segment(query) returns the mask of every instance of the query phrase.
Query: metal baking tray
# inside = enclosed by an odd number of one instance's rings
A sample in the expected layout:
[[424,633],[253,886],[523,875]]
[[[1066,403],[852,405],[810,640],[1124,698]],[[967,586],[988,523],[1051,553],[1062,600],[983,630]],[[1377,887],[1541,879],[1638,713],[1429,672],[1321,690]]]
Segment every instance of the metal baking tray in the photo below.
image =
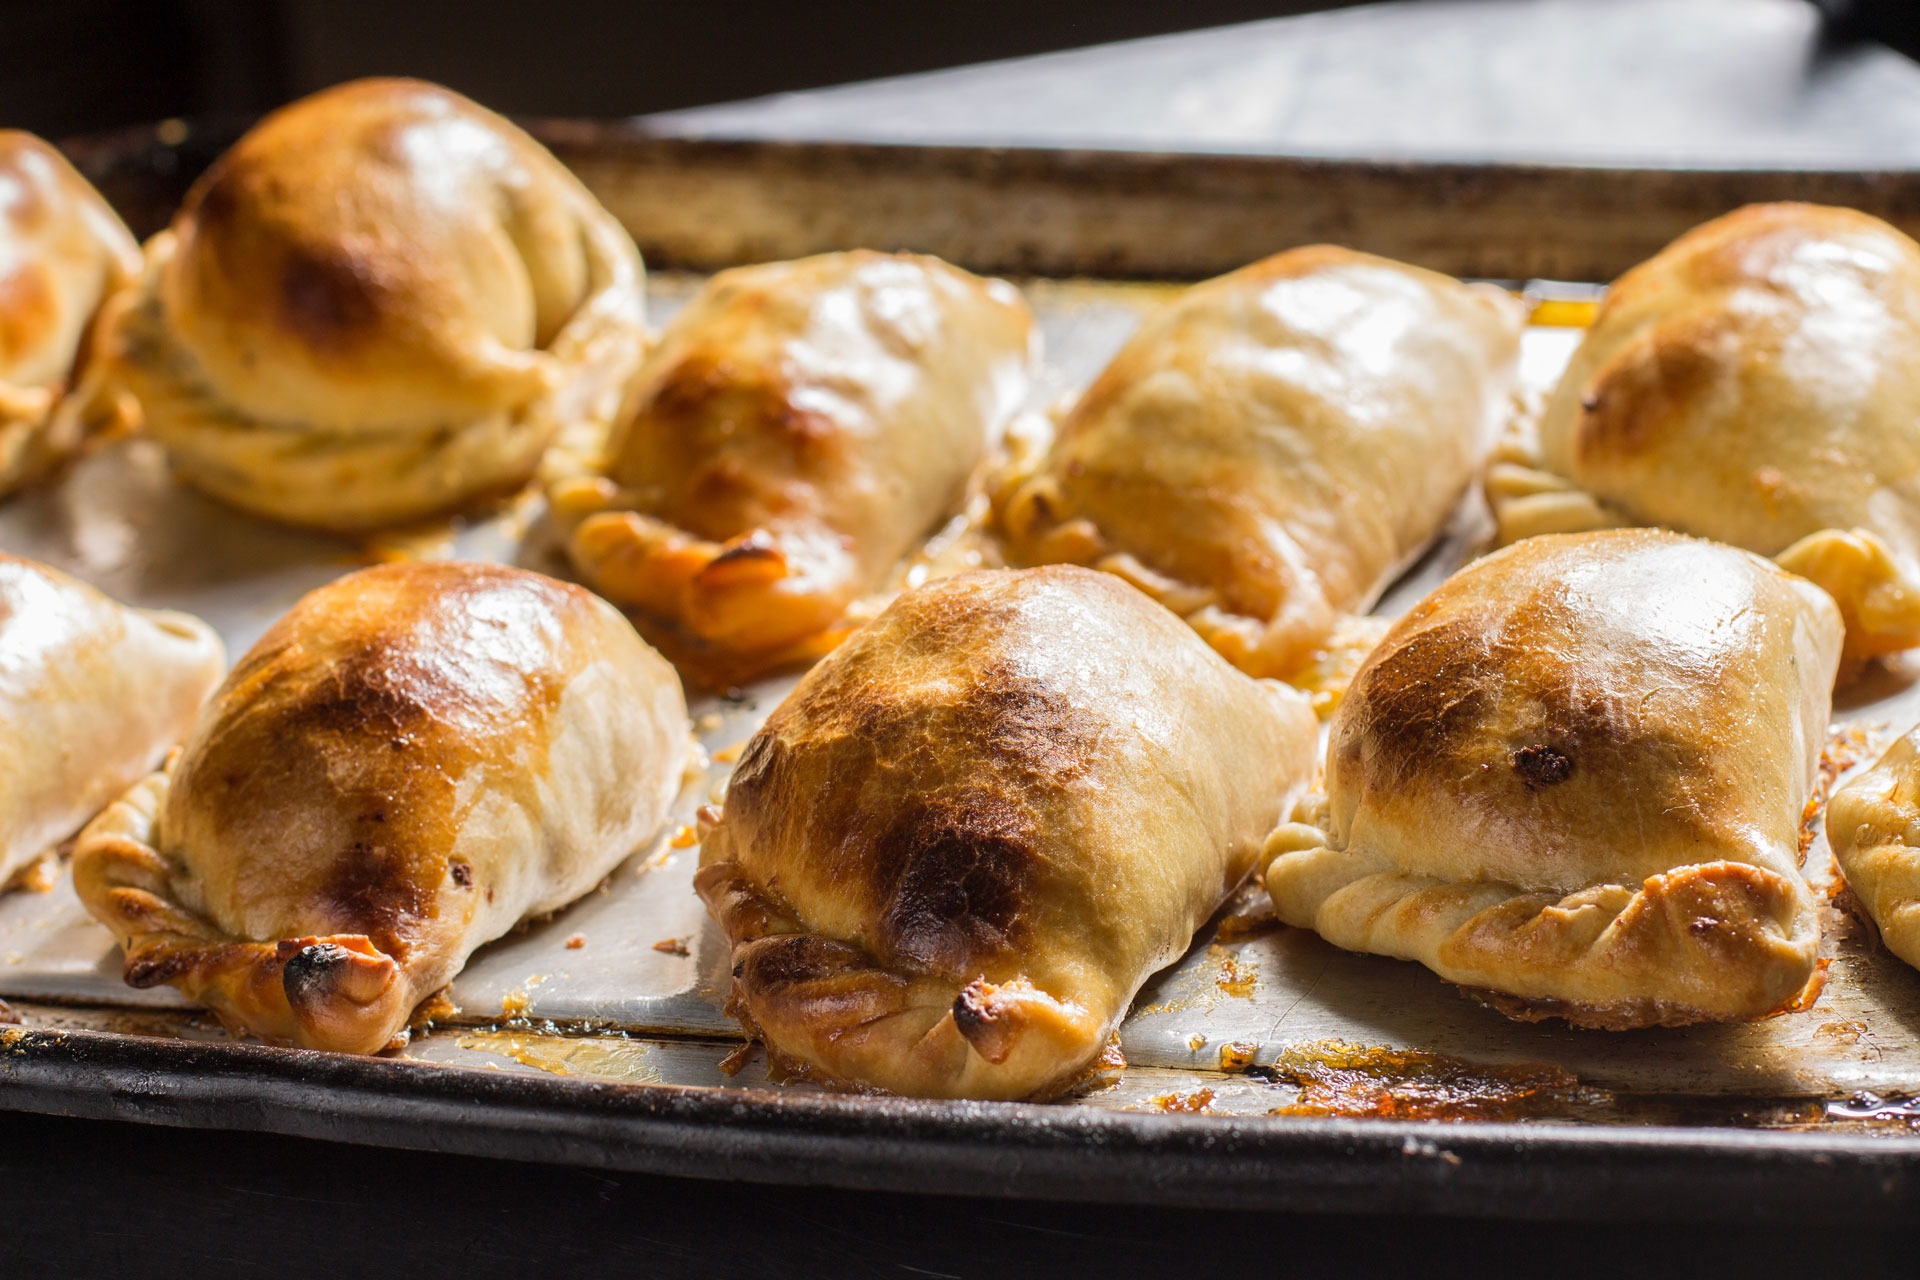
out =
[[[912,1190],[1286,1209],[1733,1217],[1815,1209],[1846,1217],[1920,1199],[1920,978],[1836,909],[1827,911],[1827,988],[1812,1010],[1742,1026],[1608,1033],[1508,1022],[1414,965],[1344,952],[1272,921],[1256,892],[1242,892],[1140,996],[1121,1033],[1126,1064],[1054,1105],[977,1104],[834,1096],[775,1080],[723,1013],[725,947],[692,892],[691,812],[725,776],[736,749],[791,683],[790,676],[692,702],[712,764],[661,834],[584,900],[479,952],[450,990],[456,1007],[396,1058],[356,1059],[233,1041],[166,988],[137,992],[120,983],[118,953],[55,867],[44,890],[0,897],[0,990],[20,1024],[0,1029],[0,1107],[715,1177]],[[657,325],[687,299],[704,268],[838,247],[917,248],[1018,277],[1039,315],[1047,352],[1036,407],[1084,384],[1174,282],[1229,268],[1291,244],[1326,238],[1482,278],[1607,278],[1688,226],[1747,200],[1791,196],[1854,204],[1920,230],[1920,174],[1684,173],[1347,164],[1330,161],[678,141],[622,126],[560,122],[538,130],[630,226],[654,267],[649,304]],[[0,507],[0,546],[61,566],[136,604],[190,609],[217,625],[235,657],[304,591],[373,559],[457,554],[562,572],[531,492],[483,518],[356,543],[286,530],[225,509],[176,485],[153,443],[130,438],[96,450],[52,488]],[[76,157],[144,235],[234,131],[172,123],[73,146]],[[1920,663],[1892,667],[1836,708],[1835,768],[1858,767],[1920,716]],[[1380,604],[1398,613],[1474,553],[1488,526],[1471,496],[1442,540]],[[1549,385],[1579,332],[1540,324],[1527,332],[1523,378]],[[1831,882],[1829,851],[1816,831],[1807,866],[1817,885]],[[1566,314],[1594,290],[1536,283]]]

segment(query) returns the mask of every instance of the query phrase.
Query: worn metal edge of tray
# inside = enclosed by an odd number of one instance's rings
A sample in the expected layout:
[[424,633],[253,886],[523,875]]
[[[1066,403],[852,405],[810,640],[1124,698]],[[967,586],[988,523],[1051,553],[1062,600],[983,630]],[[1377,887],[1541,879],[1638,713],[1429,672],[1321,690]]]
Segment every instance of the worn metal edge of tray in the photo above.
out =
[[1405,1212],[1519,1218],[1755,1219],[1779,1215],[1861,1218],[1920,1207],[1920,1143],[1849,1135],[1484,1123],[1445,1125],[1370,1120],[1244,1119],[1118,1113],[1011,1103],[938,1102],[755,1089],[719,1090],[584,1081],[238,1044],[182,1042],[98,1032],[0,1028],[0,1105],[10,1110],[188,1127],[264,1132],[311,1139],[679,1176],[873,1190],[1299,1212]]
[[[1601,167],[1501,162],[1481,164],[1308,156],[686,138],[658,133],[641,121],[537,120],[527,124],[626,225],[650,261],[704,270],[854,247],[929,251],[976,270],[1024,274],[1189,279],[1218,274],[1290,246],[1326,240],[1465,276],[1500,279],[1610,280],[1694,225],[1749,202],[1797,199],[1859,208],[1920,236],[1920,170]],[[175,122],[68,141],[67,149],[142,235],[159,228],[188,182],[240,132],[246,121]]]

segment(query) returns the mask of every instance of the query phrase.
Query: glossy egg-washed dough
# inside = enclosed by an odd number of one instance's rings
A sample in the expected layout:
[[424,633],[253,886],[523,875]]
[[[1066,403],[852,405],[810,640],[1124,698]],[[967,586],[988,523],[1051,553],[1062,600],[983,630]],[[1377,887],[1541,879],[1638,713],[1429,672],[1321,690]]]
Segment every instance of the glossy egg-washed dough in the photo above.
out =
[[66,575],[24,559],[0,553],[0,889],[22,868],[76,831],[122,791],[153,768],[184,735],[226,667],[223,647],[212,629],[189,615],[133,609]]
[[91,359],[93,323],[105,299],[136,277],[140,267],[139,245],[97,191],[53,148],[29,133],[0,129],[0,495],[16,490],[68,455],[90,429],[113,420],[118,410],[111,396],[102,395],[97,362]]
[[729,653],[773,655],[816,640],[822,648],[851,603],[876,589],[900,559],[960,509],[971,480],[1024,396],[1034,338],[1031,314],[1016,290],[925,256],[857,251],[735,269],[717,274],[669,328],[643,368],[637,409],[616,440],[605,475],[559,483],[553,490],[555,514],[579,571],[602,595],[678,625],[692,639]]
[[1836,792],[1825,809],[1825,827],[1836,860],[1857,905],[1872,920],[1886,946],[1907,963],[1920,967],[1920,728],[1915,728],[1896,741],[1874,767]]
[[1237,666],[1255,675],[1289,677],[1325,647],[1343,615],[1360,613],[1441,530],[1474,477],[1509,404],[1523,314],[1504,292],[1345,249],[1322,246],[1291,250],[1190,289],[1148,320],[1061,420],[1049,452],[1013,467],[995,499],[1011,558],[1020,563],[1078,562],[1119,574],[1174,610]]
[[268,115],[196,182],[169,230],[148,243],[144,276],[116,313],[108,348],[114,378],[134,393],[182,479],[239,507],[295,524],[355,532],[435,514],[525,483],[557,432],[602,432],[616,413],[644,347],[643,270],[631,238],[558,161],[513,125],[452,92],[416,81],[371,79],[327,90]]
[[83,832],[73,871],[80,899],[121,941],[130,985],[171,983],[232,1026],[273,1042],[352,1052],[377,1052],[403,1030],[417,1005],[449,982],[476,947],[587,892],[661,825],[693,748],[678,677],[613,608],[579,588],[502,566],[433,561],[365,569],[305,596],[234,669],[170,768],[139,783]]
[[1844,672],[1873,657],[1920,644],[1920,245],[1884,222],[1857,211],[1801,204],[1747,206],[1689,232],[1614,283],[1533,431],[1504,441],[1487,481],[1503,539],[1618,525],[1658,525],[1748,548],[1824,586],[1839,603],[1847,623]]
[[1824,739],[1842,622],[1826,593],[1750,553],[1661,531],[1631,530],[1533,538],[1469,565],[1401,619],[1357,676],[1332,722],[1323,802],[1273,834],[1265,880],[1280,918],[1345,948],[1418,961],[1517,1018],[1563,1017],[1579,1025],[1618,1028],[1753,1019],[1790,1005],[1811,989],[1820,929],[1815,901],[1799,870],[1800,826]]
[[1143,980],[1186,950],[1195,931],[1250,869],[1270,824],[1311,777],[1317,724],[1303,695],[1235,671],[1164,610],[1114,577],[1065,566],[967,574],[907,593],[807,675],[748,744],[704,843],[695,885],[733,943],[733,1010],[784,1067],[830,1084],[922,1096],[1009,1099],[1046,1097],[1068,1086],[1099,1057]]

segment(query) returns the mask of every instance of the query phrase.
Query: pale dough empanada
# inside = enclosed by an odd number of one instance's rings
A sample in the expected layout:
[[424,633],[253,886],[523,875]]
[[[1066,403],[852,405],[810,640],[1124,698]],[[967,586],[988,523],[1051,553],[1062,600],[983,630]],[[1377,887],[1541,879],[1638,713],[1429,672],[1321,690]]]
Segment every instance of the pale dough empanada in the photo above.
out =
[[1920,246],[1888,224],[1853,210],[1798,204],[1751,206],[1698,227],[1616,281],[1533,430],[1522,429],[1502,445],[1487,482],[1503,541],[1552,532],[1625,525],[1659,525],[1758,551],[1829,590],[1846,618],[1845,667],[1920,643]]
[[450,981],[476,947],[587,892],[663,822],[693,748],[678,677],[613,608],[579,588],[504,566],[437,562],[388,565],[358,572],[305,596],[235,668],[170,768],[136,785],[81,834],[73,871],[81,901],[121,940],[130,985],[172,984],[234,1026],[274,1042],[354,1052],[377,1052],[403,1030],[416,1006]]
[[70,454],[85,434],[117,416],[112,396],[103,395],[92,354],[92,326],[104,302],[137,275],[140,265],[139,246],[106,201],[55,149],[28,133],[0,129],[0,494],[12,492]]
[[73,833],[158,762],[183,737],[225,668],[224,649],[212,628],[185,614],[130,609],[76,579],[33,562],[0,553],[0,889],[21,869]]
[[1343,614],[1360,613],[1438,535],[1473,479],[1509,401],[1523,315],[1517,303],[1502,292],[1345,249],[1321,246],[1289,251],[1192,288],[1146,323],[1063,418],[1048,454],[1012,471],[995,499],[1011,558],[1021,563],[1078,562],[1117,573],[1173,609],[1237,666],[1255,675],[1291,677],[1326,646]]
[[510,123],[450,91],[410,80],[365,80],[327,90],[268,115],[197,181],[169,230],[149,242],[144,276],[111,327],[112,377],[134,393],[182,479],[239,507],[286,522],[358,532],[439,513],[525,483],[558,431],[602,432],[616,414],[644,348],[643,269],[630,237],[558,161]]
[[613,600],[674,623],[698,640],[732,653],[766,653],[821,638],[915,546],[959,510],[971,480],[1024,395],[1033,340],[1032,316],[1018,292],[1004,282],[978,278],[931,257],[858,251],[736,269],[716,275],[669,328],[643,370],[637,410],[615,442],[606,476],[556,484],[553,504],[573,561],[587,582]]
[[1418,961],[1518,1018],[1560,1016],[1580,1025],[1617,1028],[1756,1018],[1789,1005],[1810,988],[1819,936],[1817,906],[1799,870],[1800,824],[1825,735],[1842,622],[1827,594],[1750,553],[1661,531],[1631,530],[1533,538],[1467,566],[1401,619],[1360,671],[1331,725],[1324,807],[1273,833],[1265,879],[1279,917],[1345,948]]
[[1873,768],[1835,792],[1826,809],[1825,825],[1834,856],[1860,909],[1871,918],[1888,949],[1911,965],[1920,966],[1920,727],[1895,742]]
[[733,1009],[784,1066],[833,1084],[924,1096],[1017,1099],[1065,1089],[1098,1058],[1143,980],[1176,957],[1253,863],[1265,829],[1312,775],[1317,723],[1303,695],[1235,671],[1164,610],[1114,577],[1063,566],[966,574],[909,592],[806,676],[747,746],[704,844],[696,887],[733,942]]

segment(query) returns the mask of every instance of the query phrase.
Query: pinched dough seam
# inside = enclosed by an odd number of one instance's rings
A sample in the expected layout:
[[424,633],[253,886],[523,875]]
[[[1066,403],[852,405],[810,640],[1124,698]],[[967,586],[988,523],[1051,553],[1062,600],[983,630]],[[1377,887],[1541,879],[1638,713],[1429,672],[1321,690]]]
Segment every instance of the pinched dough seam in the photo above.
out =
[[[1686,893],[1697,879],[1759,881],[1769,896],[1801,899],[1793,913],[1796,923],[1813,910],[1809,893],[1796,894],[1785,876],[1752,864],[1731,861],[1689,864],[1649,878],[1640,887],[1599,883],[1568,894],[1532,892],[1504,882],[1451,880],[1400,870],[1383,858],[1327,848],[1324,829],[1296,821],[1275,829],[1263,850],[1261,876],[1282,922],[1313,929],[1338,947],[1422,963],[1447,981],[1542,1005],[1542,1012],[1588,1026],[1679,1025],[1708,1020],[1743,1020],[1794,1007],[1817,978],[1814,960],[1818,932],[1799,946],[1793,932],[1771,931],[1783,948],[1805,950],[1803,980],[1764,1006],[1731,1011],[1701,997],[1700,984],[1714,981],[1712,971],[1662,972],[1648,989],[1581,995],[1566,985],[1568,975],[1600,976],[1622,965],[1617,950],[1644,913],[1661,911],[1671,889]],[[1449,957],[1448,952],[1475,942],[1482,953],[1541,930],[1559,958],[1534,959],[1521,968],[1489,972]],[[1541,946],[1536,936],[1514,945]]]
[[[1094,1027],[1091,1013],[1072,1001],[1057,999],[1023,979],[991,984],[983,975],[967,983],[907,974],[889,967],[858,944],[813,931],[726,858],[701,866],[694,883],[731,944],[733,987],[727,1010],[780,1061],[816,1082],[839,1089],[874,1089],[860,1061],[880,1059],[902,1094],[1040,1100],[1065,1089],[1096,1061],[1113,1027]],[[782,952],[818,950],[802,960],[811,971],[791,982],[781,982]],[[771,965],[771,975],[755,972],[762,961]],[[808,1041],[794,1044],[789,1031]]]
[[207,1004],[232,1030],[283,1043],[364,1053],[384,1048],[402,1028],[412,1007],[398,964],[363,936],[305,937],[262,942],[237,939],[180,904],[172,883],[179,867],[156,847],[160,818],[171,787],[172,758],[165,768],[134,785],[82,831],[76,847],[73,874],[76,892],[87,908],[112,930],[124,949],[125,981],[137,987],[171,983],[191,999]]

